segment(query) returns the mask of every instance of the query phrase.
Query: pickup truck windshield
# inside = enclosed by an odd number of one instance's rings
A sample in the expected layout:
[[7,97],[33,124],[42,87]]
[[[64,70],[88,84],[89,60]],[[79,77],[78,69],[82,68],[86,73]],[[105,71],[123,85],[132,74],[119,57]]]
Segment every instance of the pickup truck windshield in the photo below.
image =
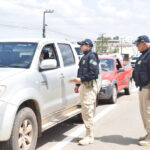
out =
[[5,69],[5,67],[20,68],[29,68],[33,58],[37,45],[37,43],[20,42],[0,42],[0,67],[4,67]]
[[100,59],[100,63],[103,71],[113,71],[114,69],[114,63],[113,59]]

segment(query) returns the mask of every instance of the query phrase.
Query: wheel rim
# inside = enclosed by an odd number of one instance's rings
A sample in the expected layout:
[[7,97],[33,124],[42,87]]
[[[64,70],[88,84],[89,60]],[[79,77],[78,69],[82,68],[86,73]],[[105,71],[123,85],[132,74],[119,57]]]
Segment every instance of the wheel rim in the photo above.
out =
[[19,135],[18,140],[19,150],[29,150],[30,146],[32,142],[33,136],[33,129],[31,121],[27,119],[28,120],[24,120],[19,129]]
[[113,101],[116,102],[117,97],[117,93],[116,88],[115,86],[113,89]]

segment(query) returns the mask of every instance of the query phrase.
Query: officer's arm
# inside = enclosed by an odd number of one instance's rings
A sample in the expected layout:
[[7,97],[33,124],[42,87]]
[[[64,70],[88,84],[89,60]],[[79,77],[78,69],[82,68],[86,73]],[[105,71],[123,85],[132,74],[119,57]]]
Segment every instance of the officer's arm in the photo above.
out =
[[95,55],[96,54],[91,54],[89,60],[88,64],[89,62],[89,72],[83,76],[82,75],[81,80],[82,82],[86,81],[90,81],[94,79],[97,79],[98,78],[99,70],[99,64],[97,59]]
[[[78,68],[77,77],[80,78],[79,74],[79,70]],[[80,85],[81,84],[77,84],[75,85],[79,87]],[[80,63],[79,64],[80,66]]]

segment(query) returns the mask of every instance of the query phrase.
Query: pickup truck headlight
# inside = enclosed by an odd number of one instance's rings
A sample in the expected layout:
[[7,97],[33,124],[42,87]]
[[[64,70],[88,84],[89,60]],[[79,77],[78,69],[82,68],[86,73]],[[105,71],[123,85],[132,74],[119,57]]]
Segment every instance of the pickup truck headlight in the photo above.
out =
[[102,80],[102,87],[106,87],[110,85],[112,83],[108,80]]
[[0,85],[0,96],[1,98],[4,94],[6,90],[6,86],[2,85]]

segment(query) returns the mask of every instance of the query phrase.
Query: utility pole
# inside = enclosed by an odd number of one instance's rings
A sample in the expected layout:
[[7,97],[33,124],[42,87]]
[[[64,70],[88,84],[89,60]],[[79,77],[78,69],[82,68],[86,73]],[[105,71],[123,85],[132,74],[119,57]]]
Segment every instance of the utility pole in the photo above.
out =
[[49,25],[45,24],[45,14],[48,13],[53,13],[55,11],[53,10],[45,10],[43,13],[43,38],[47,37],[46,36],[45,32],[46,34],[46,26],[47,26]]
[[122,54],[122,48],[123,48],[122,37],[121,39],[121,56]]
[[103,53],[103,49],[104,39],[104,34],[102,34],[102,51]]
[[104,34],[106,33],[102,33],[101,35],[102,41],[102,54],[104,51],[104,46],[103,48],[104,42]]

